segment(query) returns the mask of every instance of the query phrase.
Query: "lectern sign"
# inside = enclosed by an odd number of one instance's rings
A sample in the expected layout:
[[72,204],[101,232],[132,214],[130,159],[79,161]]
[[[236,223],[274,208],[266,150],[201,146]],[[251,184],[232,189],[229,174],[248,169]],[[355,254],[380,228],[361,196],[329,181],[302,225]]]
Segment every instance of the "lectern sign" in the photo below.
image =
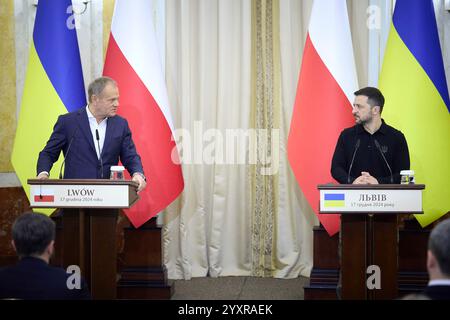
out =
[[99,184],[64,184],[60,183],[50,184],[47,182],[44,184],[34,184],[30,185],[30,201],[31,207],[54,208],[127,208],[130,206],[129,191],[129,186],[125,184],[103,185]]
[[351,212],[393,212],[422,213],[422,190],[416,189],[377,189],[373,188],[371,189],[320,189],[320,212],[324,213],[328,212],[332,213]]

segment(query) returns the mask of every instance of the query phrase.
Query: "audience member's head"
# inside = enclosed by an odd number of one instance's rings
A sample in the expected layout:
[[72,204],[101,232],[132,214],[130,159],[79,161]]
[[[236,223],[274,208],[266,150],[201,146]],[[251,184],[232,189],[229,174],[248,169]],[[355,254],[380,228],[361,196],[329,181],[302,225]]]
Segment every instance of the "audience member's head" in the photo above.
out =
[[432,300],[428,296],[422,293],[410,293],[412,294],[408,294],[400,298],[400,300]]
[[30,257],[34,257],[43,259],[48,263],[51,256],[52,256],[54,248],[55,230],[55,223],[50,218],[43,214],[39,213],[27,212],[18,217],[14,223],[12,229],[12,244],[19,258]]
[[446,219],[438,224],[436,227],[434,227],[430,235],[428,244],[427,263],[427,268],[430,276],[430,280],[443,279],[450,279],[450,219]]

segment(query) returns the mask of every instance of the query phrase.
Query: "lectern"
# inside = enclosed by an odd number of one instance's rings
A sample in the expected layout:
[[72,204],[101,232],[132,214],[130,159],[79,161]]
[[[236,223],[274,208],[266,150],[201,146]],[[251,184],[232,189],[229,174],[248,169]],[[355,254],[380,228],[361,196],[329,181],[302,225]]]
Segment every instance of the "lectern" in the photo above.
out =
[[[404,213],[422,214],[422,190],[426,187],[422,185],[395,185],[391,184],[383,185],[347,185],[319,185],[320,199],[319,213],[341,214],[340,249],[340,275],[342,288],[341,295],[343,299],[395,299],[398,295],[398,282],[397,278],[398,264],[398,231],[397,214]],[[367,280],[373,274],[373,282],[368,285]],[[380,279],[380,286],[377,288],[377,275]]]
[[67,180],[47,180],[29,179],[30,191],[30,203],[32,208],[59,208],[63,209],[62,219],[63,235],[60,243],[55,244],[61,247],[63,266],[76,265],[80,267],[82,276],[87,280],[93,299],[116,299],[117,265],[116,234],[116,225],[119,209],[131,207],[139,198],[136,192],[137,183],[131,181],[117,180],[81,179]]

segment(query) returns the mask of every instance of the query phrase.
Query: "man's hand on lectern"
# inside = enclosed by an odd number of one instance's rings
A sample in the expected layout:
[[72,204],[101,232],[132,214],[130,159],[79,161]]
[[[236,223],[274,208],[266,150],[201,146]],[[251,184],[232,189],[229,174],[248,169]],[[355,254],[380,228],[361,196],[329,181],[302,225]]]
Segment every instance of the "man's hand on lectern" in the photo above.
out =
[[369,174],[371,173],[365,172],[361,172],[361,176],[354,180],[353,184],[378,184],[378,180],[374,177]]
[[146,182],[144,176],[142,174],[138,173],[134,173],[133,178],[132,176],[132,181],[137,182],[139,184],[137,190],[138,193],[143,190],[146,186]]
[[41,172],[37,177],[37,179],[42,179],[40,180],[48,179],[49,177],[48,173],[46,172]]

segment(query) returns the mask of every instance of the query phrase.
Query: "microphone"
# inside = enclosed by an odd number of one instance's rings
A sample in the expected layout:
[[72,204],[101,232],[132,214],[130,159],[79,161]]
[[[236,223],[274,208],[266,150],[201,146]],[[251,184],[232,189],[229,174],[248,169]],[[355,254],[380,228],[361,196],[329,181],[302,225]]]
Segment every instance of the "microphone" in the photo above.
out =
[[382,157],[388,168],[390,173],[390,181],[392,185],[393,183],[393,174],[388,162],[385,157],[383,151],[382,153],[381,147],[379,143],[375,138],[374,140],[375,144],[380,153],[381,153]]
[[100,139],[98,129],[96,129],[96,138],[98,146],[99,153],[99,157],[101,168],[101,177],[103,180],[103,164],[101,155],[100,142],[99,143]]
[[347,179],[347,183],[350,184],[350,175],[351,171],[354,161],[356,154],[357,151],[360,145],[360,139],[358,139],[355,145],[355,148],[350,165],[349,167]]
[[72,135],[70,140],[69,143],[63,162],[61,165],[59,175],[59,179],[63,179],[62,172],[62,170],[64,166],[66,160],[69,154],[70,149],[73,142],[73,140],[79,128],[78,125]]

